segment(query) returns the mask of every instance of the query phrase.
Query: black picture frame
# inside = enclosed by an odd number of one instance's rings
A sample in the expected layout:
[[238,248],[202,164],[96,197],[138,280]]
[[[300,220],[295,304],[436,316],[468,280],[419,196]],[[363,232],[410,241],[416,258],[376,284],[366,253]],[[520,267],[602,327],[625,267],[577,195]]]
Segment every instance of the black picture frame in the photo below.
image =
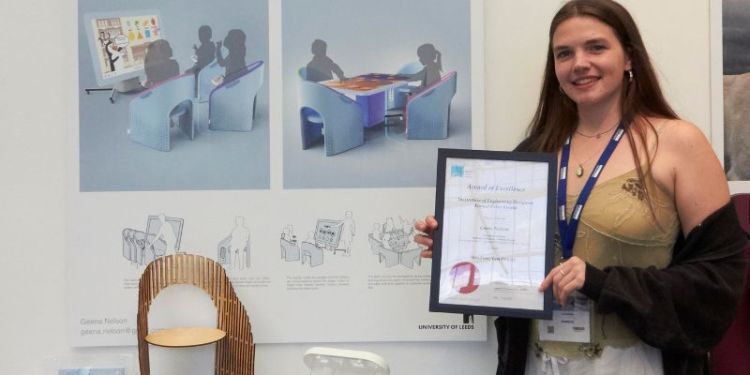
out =
[[440,148],[438,153],[435,211],[435,216],[439,224],[437,228],[433,233],[433,248],[429,307],[429,311],[511,317],[543,319],[552,319],[552,288],[548,288],[543,295],[543,309],[526,309],[498,307],[493,305],[459,304],[448,304],[440,301],[440,289],[443,265],[442,263],[445,203],[447,163],[449,159],[463,159],[529,162],[546,164],[548,168],[547,178],[545,231],[544,250],[544,275],[548,274],[554,264],[554,236],[556,225],[555,215],[557,171],[557,158],[555,154],[544,153],[515,152],[457,149],[446,149]]

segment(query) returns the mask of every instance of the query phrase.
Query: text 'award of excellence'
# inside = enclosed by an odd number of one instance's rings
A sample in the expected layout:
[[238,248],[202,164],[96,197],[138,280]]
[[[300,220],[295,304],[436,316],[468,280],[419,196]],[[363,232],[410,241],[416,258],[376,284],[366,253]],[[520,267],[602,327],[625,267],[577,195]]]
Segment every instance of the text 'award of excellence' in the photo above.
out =
[[553,265],[553,247],[556,168],[555,154],[472,150],[438,149],[436,205],[436,218],[439,224],[433,235],[434,240],[429,311],[545,319],[552,317],[551,288],[539,293],[538,287]]

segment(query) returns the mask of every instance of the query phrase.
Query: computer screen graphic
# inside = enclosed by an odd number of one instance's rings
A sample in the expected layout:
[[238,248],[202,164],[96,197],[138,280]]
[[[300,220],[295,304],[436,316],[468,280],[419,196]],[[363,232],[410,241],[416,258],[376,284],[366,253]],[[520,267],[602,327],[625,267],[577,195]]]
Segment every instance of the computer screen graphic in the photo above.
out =
[[85,14],[86,27],[95,75],[99,86],[111,85],[129,78],[135,77],[143,72],[147,48],[150,43],[162,38],[161,20],[157,11],[144,11],[125,14],[110,13],[106,14]]
[[343,225],[343,221],[338,220],[318,219],[314,236],[317,246],[324,247],[331,249],[335,249],[337,247],[341,237]]

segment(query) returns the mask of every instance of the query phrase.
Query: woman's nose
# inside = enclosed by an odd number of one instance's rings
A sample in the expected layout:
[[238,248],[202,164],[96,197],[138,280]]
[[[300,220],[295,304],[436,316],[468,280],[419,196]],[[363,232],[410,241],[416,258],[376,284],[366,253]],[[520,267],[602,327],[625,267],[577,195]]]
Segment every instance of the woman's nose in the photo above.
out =
[[576,53],[574,57],[574,69],[578,70],[582,69],[586,69],[590,67],[590,62],[588,56],[587,57],[585,53]]

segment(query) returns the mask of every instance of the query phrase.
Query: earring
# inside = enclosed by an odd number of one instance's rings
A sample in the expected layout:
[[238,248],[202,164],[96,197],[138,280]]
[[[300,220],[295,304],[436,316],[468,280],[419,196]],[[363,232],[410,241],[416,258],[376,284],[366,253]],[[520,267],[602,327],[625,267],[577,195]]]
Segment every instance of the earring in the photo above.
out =
[[628,82],[632,82],[634,77],[632,69],[627,71],[628,73]]

